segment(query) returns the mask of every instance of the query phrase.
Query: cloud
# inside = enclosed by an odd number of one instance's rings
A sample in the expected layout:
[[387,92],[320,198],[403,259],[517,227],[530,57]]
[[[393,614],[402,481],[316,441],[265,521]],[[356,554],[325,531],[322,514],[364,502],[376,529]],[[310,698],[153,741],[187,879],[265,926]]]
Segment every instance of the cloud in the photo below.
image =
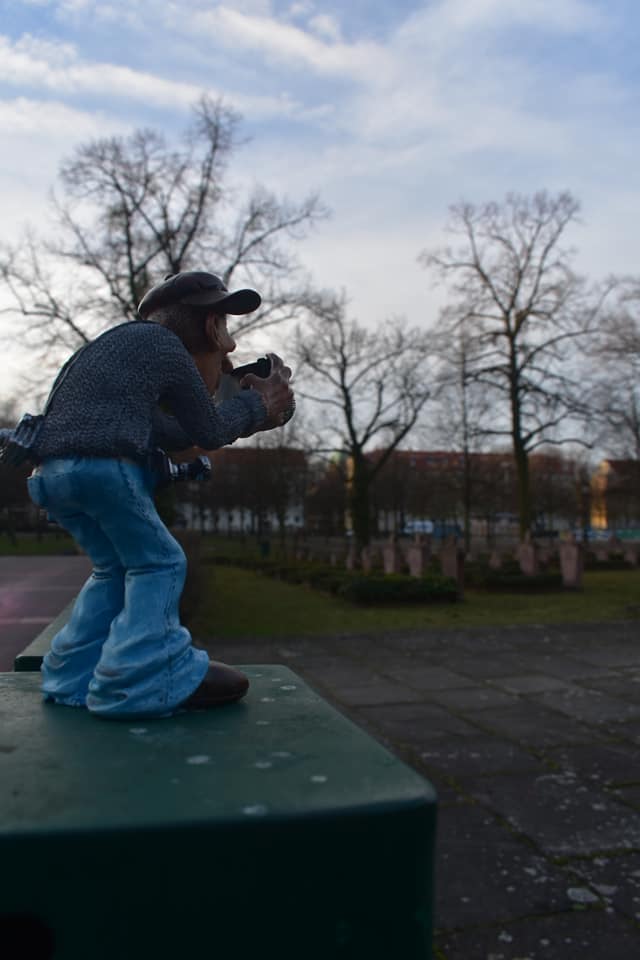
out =
[[294,67],[303,65],[317,72],[378,83],[387,75],[390,63],[394,74],[404,65],[393,56],[401,48],[421,49],[425,65],[442,62],[448,52],[478,35],[504,35],[515,27],[524,26],[554,33],[576,34],[600,31],[609,24],[602,13],[588,0],[517,0],[436,0],[408,17],[386,43],[364,40],[348,43],[343,40],[338,17],[326,13],[314,15],[311,4],[295,3],[290,7],[289,14],[299,20],[307,17],[307,29],[271,15],[258,14],[219,4],[195,12],[191,18],[183,18],[183,29],[206,33],[238,51],[256,51]]
[[312,17],[309,21],[309,27],[318,35],[325,38],[330,41],[337,42],[341,42],[341,34],[340,25],[336,18],[328,15],[319,15]]
[[516,0],[438,0],[409,18],[404,29],[411,30],[416,22],[425,21],[440,35],[445,32],[450,35],[495,31],[505,32],[518,25],[539,29],[548,32],[561,32],[572,34],[598,31],[607,26],[608,21],[590,0]]
[[373,72],[378,60],[378,69],[386,58],[384,48],[368,40],[349,44],[339,40],[339,26],[336,19],[328,16],[311,18],[315,31],[330,39],[326,41],[300,27],[269,17],[249,15],[223,5],[219,5],[210,10],[197,13],[184,24],[185,28],[199,33],[206,32],[212,37],[239,51],[258,51],[266,56],[291,65],[307,66],[322,74],[351,77]]
[[[415,255],[445,223],[447,205],[463,196],[473,200],[500,199],[509,188],[524,192],[542,187],[575,189],[587,209],[596,201],[598,233],[612,245],[606,226],[608,201],[598,206],[596,192],[611,198],[611,211],[625,212],[629,223],[639,214],[633,158],[638,146],[632,124],[621,120],[631,105],[616,64],[606,59],[598,42],[617,26],[610,6],[585,0],[434,0],[395,6],[373,38],[354,10],[301,0],[275,5],[265,0],[219,3],[191,0],[188,16],[179,0],[116,0],[93,2],[73,14],[77,25],[89,24],[89,17],[120,16],[129,50],[145,33],[146,70],[92,61],[88,39],[79,47],[25,38],[18,44],[0,40],[0,69],[15,70],[27,92],[50,94],[57,102],[86,94],[100,107],[114,111],[133,100],[132,113],[150,101],[180,113],[200,94],[197,78],[214,79],[225,99],[245,114],[255,139],[250,150],[240,151],[232,169],[244,185],[258,178],[274,189],[298,198],[315,188],[334,211],[334,220],[301,246],[320,282],[346,285],[364,305],[359,314],[389,313],[387,265],[402,282],[403,313],[426,285],[416,281]],[[587,40],[595,61],[575,57]],[[71,17],[69,2],[56,5]],[[614,270],[614,252],[606,263]]]
[[340,133],[345,141],[387,144],[393,149],[421,142],[430,145],[443,139],[452,149],[470,152],[501,147],[539,151],[549,136],[552,150],[567,141],[560,120],[537,117],[534,103],[553,83],[520,45],[512,45],[514,28],[535,28],[557,38],[559,34],[593,34],[604,29],[604,15],[588,0],[467,0],[440,0],[421,7],[390,32],[385,42],[368,39],[345,42],[337,15],[316,15],[311,4],[296,3],[288,11],[298,19],[295,23],[273,16],[257,15],[221,4],[197,11],[175,28],[209,37],[226,51],[232,50],[237,60],[253,56],[271,77],[278,76],[285,89],[296,89],[301,82],[318,98],[323,96],[322,86],[309,79],[328,77],[340,86],[326,89],[323,103],[315,115],[305,117],[329,133]]
[[26,34],[14,44],[5,36],[0,36],[0,69],[7,84],[17,87],[27,87],[52,92],[58,95],[96,94],[102,96],[120,96],[160,104],[178,106],[191,104],[200,93],[200,88],[187,84],[170,81],[126,67],[105,63],[89,63],[81,61],[73,44],[43,41]]
[[[26,35],[13,44],[8,37],[0,35],[0,70],[6,84],[20,88],[29,88],[54,93],[59,96],[91,95],[104,101],[115,98],[183,110],[190,108],[203,92],[203,87],[197,84],[165,79],[161,76],[119,65],[101,62],[86,62],[79,57],[73,44],[45,41]],[[225,99],[243,113],[255,117],[265,117],[277,115],[292,115],[302,110],[301,104],[286,94],[278,96],[264,96],[231,92]],[[207,92],[217,98],[222,92],[208,85]]]
[[[91,137],[124,132],[126,128],[122,122],[95,111],[86,111],[75,109],[62,102],[57,101],[39,101],[21,97],[10,100],[0,100],[0,133],[7,136],[49,140],[53,138],[57,141],[66,143]],[[5,162],[8,155],[5,150]]]
[[52,100],[46,102],[19,97],[0,100],[0,136],[4,144],[3,163],[0,175],[0,194],[2,198],[2,233],[5,238],[19,229],[26,219],[42,221],[44,203],[62,158],[67,155],[77,143],[101,136],[123,135],[130,131],[130,127],[119,119],[97,110],[86,111],[74,108],[60,101]]

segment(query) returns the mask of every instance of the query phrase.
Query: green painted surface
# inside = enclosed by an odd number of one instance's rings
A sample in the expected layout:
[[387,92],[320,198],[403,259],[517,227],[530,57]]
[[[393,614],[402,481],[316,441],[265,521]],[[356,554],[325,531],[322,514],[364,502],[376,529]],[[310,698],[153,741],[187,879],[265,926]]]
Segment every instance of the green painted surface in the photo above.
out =
[[163,720],[103,722],[82,710],[41,703],[38,675],[0,675],[0,832],[148,827],[165,823],[184,824],[209,820],[240,820],[253,817],[335,816],[346,810],[426,803],[432,796],[426,781],[336,711],[289,669],[281,666],[243,667],[251,681],[250,693],[243,702],[214,711],[184,714]]
[[100,721],[83,710],[43,704],[37,674],[0,674],[0,908],[5,914],[26,913],[52,930],[55,960],[122,957],[220,956],[232,949],[234,957],[277,956],[281,957],[422,958],[430,956],[435,798],[431,785],[329,706],[295,674],[283,666],[244,667],[252,682],[247,700],[232,707],[156,721]]
[[52,639],[59,630],[65,625],[69,618],[75,601],[66,606],[58,615],[14,660],[14,670],[19,672],[26,671],[39,671],[44,655],[48,652]]

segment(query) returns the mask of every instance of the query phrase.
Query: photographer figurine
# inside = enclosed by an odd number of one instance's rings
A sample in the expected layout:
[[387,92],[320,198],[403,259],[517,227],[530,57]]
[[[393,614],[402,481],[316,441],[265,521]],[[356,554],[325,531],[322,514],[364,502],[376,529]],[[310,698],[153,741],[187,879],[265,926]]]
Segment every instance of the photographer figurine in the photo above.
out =
[[[179,622],[178,606],[186,574],[185,555],[158,515],[152,497],[159,480],[207,472],[209,461],[196,455],[285,423],[294,411],[294,396],[289,384],[291,372],[274,353],[267,358],[268,365],[234,378],[230,356],[236,345],[227,328],[227,315],[242,315],[256,310],[262,300],[257,292],[246,288],[232,292],[212,273],[194,271],[171,275],[148,291],[138,308],[141,319],[112,328],[87,345],[63,368],[42,418],[30,435],[27,456],[38,464],[28,481],[31,499],[71,534],[93,562],[93,571],[76,600],[70,620],[53,639],[42,666],[42,688],[46,698],[59,704],[84,707],[99,716],[117,718],[167,716],[181,710],[202,709],[237,701],[248,691],[248,678],[232,667],[210,661],[207,653],[192,646],[190,634]],[[237,386],[234,395],[216,405],[212,399],[224,375]],[[173,464],[162,452],[177,453],[192,463]]]

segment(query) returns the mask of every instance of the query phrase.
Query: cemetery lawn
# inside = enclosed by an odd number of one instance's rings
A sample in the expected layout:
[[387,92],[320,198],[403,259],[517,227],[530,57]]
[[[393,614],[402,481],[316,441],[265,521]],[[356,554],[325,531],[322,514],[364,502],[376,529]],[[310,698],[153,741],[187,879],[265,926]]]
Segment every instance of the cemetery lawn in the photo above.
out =
[[640,629],[640,570],[595,572],[585,573],[583,590],[537,594],[491,593],[468,589],[462,602],[430,605],[393,605],[373,607],[360,607],[308,587],[288,584],[251,571],[230,566],[203,565],[201,599],[188,626],[196,637],[257,637],[384,632],[394,630],[417,630],[430,627],[444,628],[480,627],[493,625],[598,622],[614,620],[638,620]]
[[0,556],[28,556],[72,554],[77,554],[72,537],[61,531],[52,532],[46,531],[39,540],[35,534],[21,532],[17,533],[17,543],[13,544],[6,533],[0,534]]

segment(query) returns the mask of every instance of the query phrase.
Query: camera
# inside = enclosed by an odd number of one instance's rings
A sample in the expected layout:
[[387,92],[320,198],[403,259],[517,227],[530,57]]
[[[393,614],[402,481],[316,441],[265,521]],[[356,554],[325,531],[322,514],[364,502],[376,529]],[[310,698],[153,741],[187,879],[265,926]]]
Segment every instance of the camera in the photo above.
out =
[[211,462],[207,456],[198,456],[193,461],[181,463],[174,463],[162,449],[156,449],[150,457],[150,467],[158,477],[158,486],[165,486],[172,483],[208,480],[211,475]]
[[[262,356],[256,361],[233,368],[230,372],[223,375],[216,394],[216,402],[221,403],[231,399],[238,394],[240,389],[248,389],[248,386],[240,387],[240,382],[247,374],[252,374],[262,379],[266,379],[272,374],[272,361],[270,356]],[[291,406],[283,415],[279,425],[283,425],[290,420],[295,411],[295,402],[292,402]]]
[[246,364],[235,368],[230,372],[230,376],[234,379],[238,381],[248,374],[253,374],[258,377],[264,379],[268,378],[271,372],[271,360],[269,356],[261,357],[252,363]]

